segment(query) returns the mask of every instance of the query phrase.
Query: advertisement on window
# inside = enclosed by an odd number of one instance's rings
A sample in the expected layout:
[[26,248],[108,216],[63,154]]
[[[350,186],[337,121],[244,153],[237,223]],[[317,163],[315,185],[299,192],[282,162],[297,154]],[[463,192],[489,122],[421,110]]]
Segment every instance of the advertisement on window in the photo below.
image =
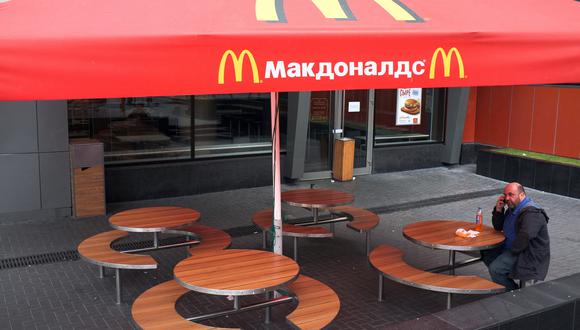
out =
[[422,88],[404,88],[397,90],[397,99],[396,122],[396,126],[417,125],[421,125],[421,112]]

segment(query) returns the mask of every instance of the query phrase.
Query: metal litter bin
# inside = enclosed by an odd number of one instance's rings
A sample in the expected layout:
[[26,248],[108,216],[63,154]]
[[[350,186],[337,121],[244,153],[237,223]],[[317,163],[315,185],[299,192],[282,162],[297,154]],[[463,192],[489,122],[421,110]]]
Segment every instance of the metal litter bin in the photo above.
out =
[[106,215],[105,193],[104,172],[104,151],[102,142],[92,139],[71,139],[69,145],[70,149],[71,175],[73,214],[74,217],[82,217]]

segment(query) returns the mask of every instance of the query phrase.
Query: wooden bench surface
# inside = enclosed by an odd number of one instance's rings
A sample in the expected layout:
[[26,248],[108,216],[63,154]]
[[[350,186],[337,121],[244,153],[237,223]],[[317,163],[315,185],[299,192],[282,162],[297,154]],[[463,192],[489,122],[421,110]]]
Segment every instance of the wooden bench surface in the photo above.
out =
[[[296,237],[321,238],[329,237],[333,237],[333,234],[327,229],[323,227],[315,226],[301,226],[289,224],[284,223],[282,228],[283,236]],[[272,209],[266,209],[258,212],[253,215],[252,218],[253,223],[257,226],[263,231],[266,231],[270,229],[272,225],[272,221],[273,213]]]
[[231,244],[231,236],[227,233],[219,229],[203,225],[198,224],[194,224],[179,230],[184,230],[193,233],[200,240],[199,244],[194,245],[188,249],[189,255],[197,255],[206,252],[210,251],[227,249]]
[[394,281],[404,284],[434,291],[452,293],[475,294],[483,294],[501,292],[505,292],[505,287],[491,281],[477,276],[457,275],[451,275],[427,272],[416,268],[406,263],[403,259],[403,254],[401,250],[387,245],[380,245],[373,250],[369,257],[371,264],[388,278]]
[[288,288],[295,295],[298,300],[298,304],[296,309],[286,317],[291,324],[301,329],[320,329],[332,322],[337,315],[340,309],[340,301],[338,295],[329,287],[323,283],[314,279],[304,275],[300,275]]
[[120,230],[140,232],[159,232],[168,229],[175,228],[187,225],[199,220],[201,215],[198,211],[188,208],[172,206],[162,206],[158,207],[149,207],[132,209],[120,212],[113,215],[108,219],[112,227]]
[[281,196],[282,201],[290,205],[309,208],[327,208],[350,203],[354,200],[354,196],[352,194],[341,191],[329,189],[299,189],[282,192]]
[[105,267],[127,269],[157,269],[157,263],[151,256],[145,255],[122,253],[111,248],[111,244],[117,240],[128,235],[125,231],[113,230],[98,234],[86,239],[79,244],[78,249],[79,254],[86,260],[92,263]]
[[178,299],[183,295],[190,291],[173,280],[171,280],[153,287],[142,293],[134,302],[131,311],[134,322],[143,329],[161,330],[172,329],[178,330],[181,329],[232,329],[230,328],[217,328],[189,321],[176,312],[175,306]]
[[350,206],[337,206],[339,207],[334,207],[329,210],[332,213],[346,213],[352,217],[352,221],[347,223],[347,227],[355,230],[361,232],[369,231],[375,228],[379,223],[380,219],[378,215],[372,212],[365,209],[358,208]]

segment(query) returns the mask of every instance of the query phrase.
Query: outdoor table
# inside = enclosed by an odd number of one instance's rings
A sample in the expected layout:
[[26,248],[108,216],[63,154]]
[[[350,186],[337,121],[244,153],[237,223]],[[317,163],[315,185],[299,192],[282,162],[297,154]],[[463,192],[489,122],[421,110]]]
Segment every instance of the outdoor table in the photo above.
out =
[[239,296],[273,292],[290,284],[298,277],[300,269],[298,264],[290,258],[267,251],[240,249],[229,249],[213,251],[190,257],[179,262],[174,268],[174,276],[176,281],[186,288],[198,292],[213,295],[229,295],[234,296],[234,310],[209,314],[196,317],[189,320],[197,321],[223,315],[227,315],[238,311],[259,308],[267,308],[272,305],[291,301],[291,297],[271,300],[267,302],[251,306],[240,308],[239,301]]
[[292,190],[281,193],[281,200],[289,205],[311,209],[313,214],[313,224],[317,224],[319,216],[318,215],[320,209],[325,209],[341,205],[352,203],[355,197],[352,194],[340,191],[329,189],[300,189],[296,190]]
[[431,220],[427,221],[422,221],[406,225],[403,229],[403,236],[414,243],[434,249],[449,250],[449,261],[448,265],[430,270],[433,271],[439,271],[449,269],[451,274],[454,274],[454,269],[458,266],[463,266],[481,260],[480,258],[471,259],[459,264],[455,264],[455,255],[456,251],[478,251],[496,248],[502,244],[505,239],[503,233],[499,232],[488,226],[484,225],[478,236],[474,238],[466,238],[458,236],[455,233],[458,228],[463,228],[467,230],[474,229],[475,225],[473,222],[450,220]]
[[181,207],[169,206],[161,207],[150,207],[133,209],[116,213],[109,218],[109,222],[112,227],[116,229],[131,232],[152,232],[154,235],[153,248],[159,248],[159,239],[158,234],[169,229],[174,229],[188,225],[198,220],[201,216],[199,212],[193,209]]

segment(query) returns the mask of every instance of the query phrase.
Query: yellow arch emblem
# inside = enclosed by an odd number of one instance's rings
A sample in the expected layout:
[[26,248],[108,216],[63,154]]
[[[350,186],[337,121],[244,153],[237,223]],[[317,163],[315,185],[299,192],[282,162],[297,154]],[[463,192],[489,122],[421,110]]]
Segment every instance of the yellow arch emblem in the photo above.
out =
[[[354,20],[354,15],[350,11],[347,0],[310,0],[326,19],[331,19]],[[283,21],[284,13],[283,0],[256,0],[255,5],[256,18],[258,21],[277,22]],[[419,17],[409,8],[402,3],[401,0],[373,0],[377,4],[397,21],[418,22],[424,21]]]
[[241,82],[243,79],[243,67],[244,61],[246,57],[248,58],[252,69],[253,79],[253,83],[259,83],[260,81],[259,73],[255,59],[252,53],[249,50],[245,49],[238,56],[234,51],[230,50],[225,51],[221,59],[219,67],[218,76],[218,84],[224,84],[225,78],[225,68],[228,58],[231,58],[234,67],[235,79],[236,82]]
[[440,54],[443,61],[444,71],[444,77],[450,77],[451,73],[451,60],[453,55],[455,56],[458,66],[459,78],[465,78],[464,67],[463,61],[459,51],[454,47],[450,49],[447,53],[443,48],[438,47],[433,54],[430,66],[429,78],[434,80],[435,75],[437,60]]

